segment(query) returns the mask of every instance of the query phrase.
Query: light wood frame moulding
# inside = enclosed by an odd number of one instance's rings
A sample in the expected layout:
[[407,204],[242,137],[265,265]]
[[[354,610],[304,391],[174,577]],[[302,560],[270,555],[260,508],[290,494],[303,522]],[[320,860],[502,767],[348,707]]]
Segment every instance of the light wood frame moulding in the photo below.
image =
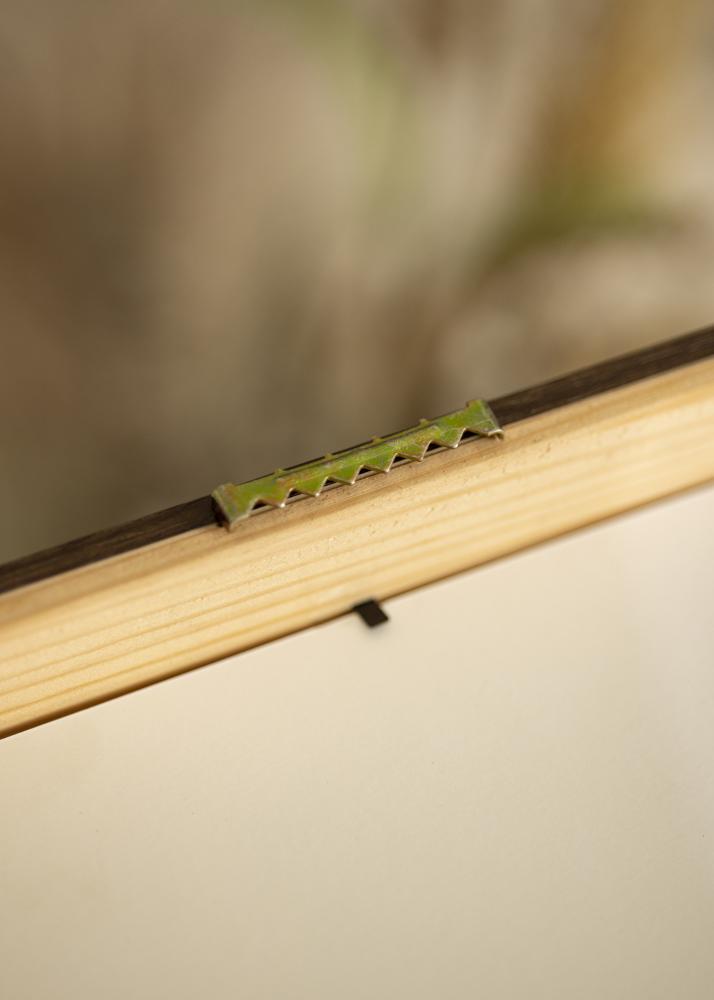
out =
[[654,500],[714,480],[714,328],[709,328],[490,402],[506,433],[504,442],[477,440],[393,471],[249,519],[231,534],[216,523],[208,497],[0,567],[0,700],[0,735],[6,735],[345,613],[360,600],[383,599],[470,568]]

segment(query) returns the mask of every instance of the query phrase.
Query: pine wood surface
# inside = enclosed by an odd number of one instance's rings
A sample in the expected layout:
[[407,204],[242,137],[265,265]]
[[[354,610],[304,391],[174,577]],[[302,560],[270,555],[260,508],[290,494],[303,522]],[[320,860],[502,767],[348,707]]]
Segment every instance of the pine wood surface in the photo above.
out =
[[[714,356],[714,326],[709,326],[615,358],[610,358],[585,368],[489,401],[503,427],[532,416],[656,375]],[[0,594],[45,578],[118,555],[214,523],[215,517],[210,497],[206,496],[139,518],[0,565]]]
[[342,489],[249,519],[231,534],[217,525],[200,527],[0,596],[0,733],[5,735],[344,613],[365,598],[382,599],[516,551],[631,508],[714,478],[714,360],[708,359],[512,423],[503,442],[477,441]]

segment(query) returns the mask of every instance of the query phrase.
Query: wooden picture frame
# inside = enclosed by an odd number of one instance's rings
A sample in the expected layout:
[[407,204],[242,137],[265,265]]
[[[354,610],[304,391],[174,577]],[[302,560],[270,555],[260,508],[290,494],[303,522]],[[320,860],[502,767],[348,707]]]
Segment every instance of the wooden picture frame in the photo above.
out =
[[305,499],[282,510],[258,515],[230,534],[218,523],[208,496],[0,567],[0,735],[4,736],[345,613],[360,601],[390,597],[713,479],[714,475],[714,328],[708,328],[490,402],[505,432],[505,441],[476,440],[382,476],[370,476],[318,499]]

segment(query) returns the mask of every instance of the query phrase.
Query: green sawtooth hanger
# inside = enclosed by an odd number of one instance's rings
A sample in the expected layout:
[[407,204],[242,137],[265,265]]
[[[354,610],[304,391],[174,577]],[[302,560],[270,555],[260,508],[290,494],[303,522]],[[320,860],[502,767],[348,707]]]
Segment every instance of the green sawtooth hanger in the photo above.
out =
[[502,437],[502,431],[488,404],[482,400],[472,400],[461,410],[430,420],[423,419],[416,426],[322,458],[237,485],[229,483],[218,487],[211,493],[220,517],[230,529],[249,516],[256,506],[284,507],[292,493],[317,497],[328,483],[353,485],[361,473],[374,472],[388,473],[396,460],[422,461],[430,447],[457,448],[465,434],[487,437]]

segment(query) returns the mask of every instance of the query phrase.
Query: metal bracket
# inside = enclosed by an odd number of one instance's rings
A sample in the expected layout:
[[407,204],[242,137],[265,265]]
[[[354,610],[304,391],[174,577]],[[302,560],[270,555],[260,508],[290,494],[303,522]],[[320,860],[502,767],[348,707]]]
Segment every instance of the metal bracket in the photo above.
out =
[[269,475],[237,485],[229,483],[216,487],[212,495],[220,519],[231,529],[258,507],[266,505],[283,508],[294,493],[316,497],[330,484],[354,484],[357,479],[374,472],[388,473],[398,460],[422,461],[428,451],[458,447],[465,435],[502,438],[503,433],[488,404],[482,400],[472,400],[464,409],[430,420],[423,419],[416,426],[357,446],[286,470],[280,469]]

